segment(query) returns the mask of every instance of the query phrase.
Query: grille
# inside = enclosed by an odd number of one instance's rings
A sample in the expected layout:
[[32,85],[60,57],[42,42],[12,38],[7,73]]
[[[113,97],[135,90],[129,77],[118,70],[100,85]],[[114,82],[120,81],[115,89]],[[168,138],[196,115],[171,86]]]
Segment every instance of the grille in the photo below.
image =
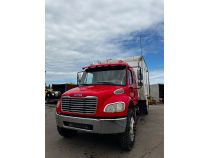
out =
[[62,97],[62,110],[66,112],[82,113],[85,114],[94,114],[96,112],[97,104],[97,99],[98,98],[90,96],[92,97],[84,97],[80,98],[70,97]]

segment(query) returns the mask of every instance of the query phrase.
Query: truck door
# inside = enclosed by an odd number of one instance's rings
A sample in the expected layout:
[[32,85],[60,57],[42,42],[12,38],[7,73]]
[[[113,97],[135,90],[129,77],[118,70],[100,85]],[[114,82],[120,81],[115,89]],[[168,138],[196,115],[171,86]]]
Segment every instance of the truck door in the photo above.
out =
[[128,82],[129,86],[130,96],[133,100],[135,96],[135,92],[134,86],[133,82],[134,84],[133,77],[131,70],[128,69]]

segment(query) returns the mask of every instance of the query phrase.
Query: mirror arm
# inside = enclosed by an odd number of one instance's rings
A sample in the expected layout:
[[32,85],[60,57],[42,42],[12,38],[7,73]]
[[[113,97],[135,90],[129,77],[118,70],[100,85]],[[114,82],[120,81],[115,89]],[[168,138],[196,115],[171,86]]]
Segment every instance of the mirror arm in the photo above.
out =
[[85,71],[79,71],[81,72],[77,72],[77,86],[79,86],[81,81],[81,78],[79,78],[79,73],[83,73]]

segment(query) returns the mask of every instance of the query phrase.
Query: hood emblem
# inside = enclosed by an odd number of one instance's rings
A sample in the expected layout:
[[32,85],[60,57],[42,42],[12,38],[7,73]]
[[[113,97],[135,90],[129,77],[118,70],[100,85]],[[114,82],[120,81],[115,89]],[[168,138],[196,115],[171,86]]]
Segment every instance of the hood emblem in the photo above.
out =
[[81,94],[74,94],[74,96],[81,97],[83,95]]

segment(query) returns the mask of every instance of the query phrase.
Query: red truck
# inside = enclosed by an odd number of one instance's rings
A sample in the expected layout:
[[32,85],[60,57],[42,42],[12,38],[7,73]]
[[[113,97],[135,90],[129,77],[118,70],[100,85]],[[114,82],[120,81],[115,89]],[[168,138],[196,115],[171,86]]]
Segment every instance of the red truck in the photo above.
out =
[[56,108],[56,117],[57,129],[60,135],[64,137],[72,136],[78,131],[102,134],[115,134],[119,137],[119,141],[122,148],[126,150],[131,150],[135,142],[136,122],[137,115],[141,113],[148,114],[148,103],[147,99],[149,95],[149,73],[143,56],[139,56],[135,57],[131,57],[121,60],[109,60],[88,66],[83,68],[83,72],[78,73],[77,79],[78,81],[78,87],[63,93],[61,98],[58,102]]

